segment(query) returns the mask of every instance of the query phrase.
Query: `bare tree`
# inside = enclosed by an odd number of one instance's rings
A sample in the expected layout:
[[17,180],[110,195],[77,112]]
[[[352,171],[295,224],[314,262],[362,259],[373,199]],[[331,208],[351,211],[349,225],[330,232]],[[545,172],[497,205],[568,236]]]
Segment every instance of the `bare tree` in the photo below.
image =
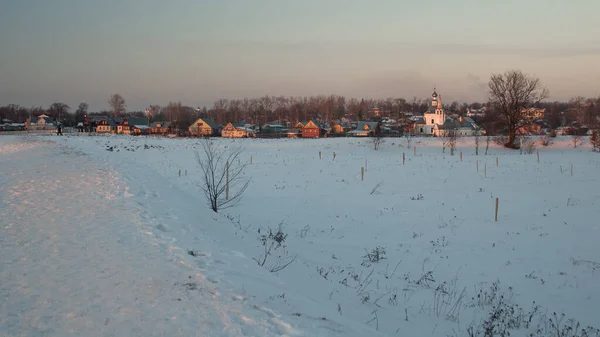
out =
[[112,94],[109,100],[109,103],[111,107],[113,112],[113,116],[116,118],[121,114],[125,113],[126,112],[126,108],[125,99],[119,94]]
[[458,133],[456,129],[451,129],[445,132],[445,138],[447,141],[447,145],[450,149],[450,153],[453,157],[456,147],[457,141],[459,137]]
[[576,130],[571,136],[572,141],[573,143],[573,147],[576,148],[578,144],[581,140],[581,134]]
[[371,141],[374,147],[374,150],[378,150],[381,144],[385,141],[380,132],[375,132],[371,138]]
[[51,104],[48,110],[48,114],[53,117],[60,121],[61,120],[66,117],[70,109],[70,107],[66,104],[58,102],[56,102]]
[[[202,176],[201,187],[209,203],[211,209],[215,212],[235,206],[239,203],[243,194],[249,185],[250,179],[243,174],[248,163],[242,163],[239,158],[242,152],[241,148],[222,149],[216,145],[212,138],[206,138],[201,141],[201,144],[204,156],[195,151],[196,157],[202,172]],[[230,189],[235,190],[230,194]]]
[[504,146],[510,148],[516,148],[515,140],[519,123],[523,118],[523,110],[536,104],[549,96],[548,90],[542,87],[539,79],[523,73],[519,70],[509,70],[502,74],[496,74],[492,75],[488,84],[490,100],[494,108],[501,113],[505,124],[508,129],[509,136],[508,141]]

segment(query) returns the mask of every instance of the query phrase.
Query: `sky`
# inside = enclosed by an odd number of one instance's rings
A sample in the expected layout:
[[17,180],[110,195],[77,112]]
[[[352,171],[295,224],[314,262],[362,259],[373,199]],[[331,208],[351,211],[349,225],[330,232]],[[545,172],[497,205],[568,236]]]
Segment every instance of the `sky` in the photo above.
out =
[[0,0],[0,105],[47,106],[54,102],[63,102],[75,109],[80,102],[88,102],[91,111],[109,110],[108,98],[116,92],[124,97],[129,111],[142,110],[152,104],[166,105],[170,101],[179,101],[188,106],[211,106],[215,100],[274,95],[299,96],[335,94],[358,98],[428,98],[435,86],[445,101],[482,101],[487,99],[487,82],[492,74],[516,68],[539,78],[550,91],[550,100],[567,100],[574,96],[598,97],[600,93],[600,27],[597,20],[600,4],[598,0],[509,0],[497,1],[463,0],[364,1],[352,0],[102,0]]

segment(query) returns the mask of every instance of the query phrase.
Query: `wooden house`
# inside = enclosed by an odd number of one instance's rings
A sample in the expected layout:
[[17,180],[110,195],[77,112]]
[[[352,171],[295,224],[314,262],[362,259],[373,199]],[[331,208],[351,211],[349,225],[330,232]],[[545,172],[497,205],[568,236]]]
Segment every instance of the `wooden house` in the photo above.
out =
[[312,120],[308,122],[302,127],[302,137],[305,138],[316,138],[320,137],[321,132],[321,128],[315,123]]
[[123,119],[123,121],[122,122],[117,124],[116,129],[116,133],[119,134],[131,134],[131,128],[127,119]]
[[188,132],[189,130],[190,135],[200,137],[214,136],[218,135],[219,125],[214,121],[210,119],[206,118],[199,118],[193,123],[188,128]]
[[150,124],[149,134],[164,134],[168,133],[170,128],[171,122],[165,121],[167,122],[160,121],[158,122],[154,122]]
[[343,134],[345,132],[344,128],[341,124],[337,123],[336,123],[332,126],[332,130],[331,132],[335,134]]
[[359,121],[356,129],[349,132],[348,131],[348,135],[358,137],[368,137],[373,136],[380,133],[380,126],[378,122],[367,122]]
[[110,133],[111,131],[111,127],[106,119],[105,119],[98,121],[96,125],[96,133]]
[[240,128],[235,127],[232,123],[228,123],[222,130],[221,132],[221,136],[225,138],[247,138],[249,134],[248,135],[248,131]]

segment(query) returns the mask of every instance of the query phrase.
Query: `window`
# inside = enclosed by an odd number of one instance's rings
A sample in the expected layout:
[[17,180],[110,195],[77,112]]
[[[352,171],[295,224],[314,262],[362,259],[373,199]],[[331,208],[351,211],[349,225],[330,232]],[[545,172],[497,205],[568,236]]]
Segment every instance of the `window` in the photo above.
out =
[[431,119],[431,124],[434,124],[434,119]]
[[434,128],[431,128],[431,132],[433,133]]
[[420,128],[420,132],[423,133],[423,128]]

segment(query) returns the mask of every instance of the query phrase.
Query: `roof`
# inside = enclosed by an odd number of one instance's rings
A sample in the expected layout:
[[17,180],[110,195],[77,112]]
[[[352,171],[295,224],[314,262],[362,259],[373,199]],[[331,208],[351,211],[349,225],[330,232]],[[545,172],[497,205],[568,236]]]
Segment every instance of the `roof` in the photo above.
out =
[[240,121],[232,123],[231,124],[235,127],[245,127],[248,123],[245,121]]
[[462,120],[458,119],[447,118],[443,125],[439,125],[438,128],[441,129],[469,129],[471,130],[476,129],[475,128],[472,123],[469,122],[465,120],[461,122],[461,121]]
[[199,118],[203,121],[210,127],[213,129],[217,129],[221,126],[212,119],[208,118]]
[[365,130],[365,127],[368,127],[369,131],[375,131],[378,125],[378,122],[371,122],[359,121],[357,125],[357,126],[356,130],[360,130],[361,131]]
[[169,128],[169,127],[171,124],[171,122],[167,121],[158,121],[150,124],[150,127],[154,128],[158,128],[160,124],[161,129],[162,128]]
[[130,125],[144,125],[148,126],[149,125],[149,121],[148,118],[144,117],[126,117],[125,119],[127,120]]

